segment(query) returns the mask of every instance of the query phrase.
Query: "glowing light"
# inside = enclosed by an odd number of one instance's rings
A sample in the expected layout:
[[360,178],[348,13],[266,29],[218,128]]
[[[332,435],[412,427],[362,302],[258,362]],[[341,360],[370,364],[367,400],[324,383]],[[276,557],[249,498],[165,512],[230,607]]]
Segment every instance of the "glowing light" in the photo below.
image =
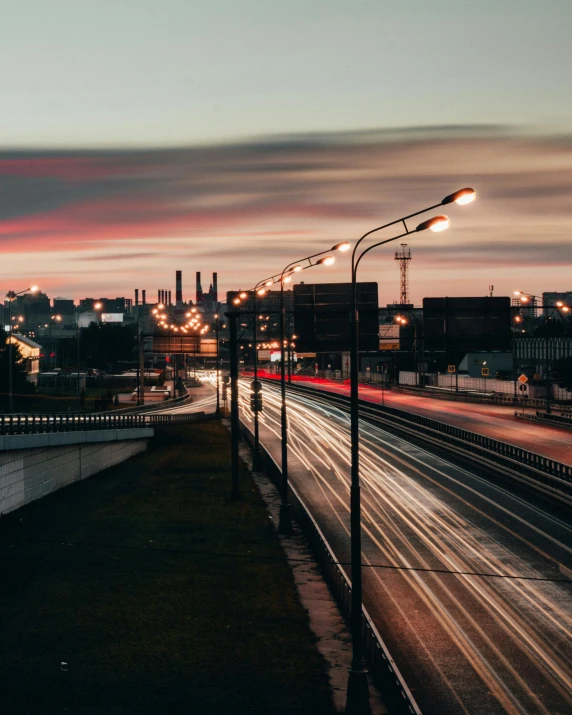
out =
[[464,188],[445,197],[442,201],[442,205],[454,202],[460,205],[465,205],[474,201],[476,197],[476,191],[471,188]]
[[239,305],[241,302],[240,298],[236,297],[233,299],[233,303],[236,305]]
[[268,286],[272,286],[274,282],[273,280],[269,280],[267,281],[266,281],[265,285]]
[[292,279],[291,276],[285,276],[283,279],[283,283],[287,283],[291,282]]
[[349,242],[343,242],[333,246],[330,250],[335,251],[345,252],[349,250],[351,246]]
[[266,290],[265,288],[260,288],[259,290],[258,288],[257,294],[261,296],[265,295],[267,291]]
[[440,215],[423,222],[417,226],[416,231],[422,231],[428,229],[434,232],[438,232],[443,231],[449,228],[450,222],[448,216]]
[[29,289],[31,293],[34,293],[38,291],[39,289],[39,287],[35,285],[34,285]]
[[320,265],[322,264],[328,266],[333,265],[335,262],[335,257],[331,256],[326,256],[322,258],[321,258],[317,261],[316,265]]
[[247,293],[243,291],[244,292],[239,293],[239,297],[242,299],[248,298],[247,297]]
[[291,269],[293,273],[294,272],[300,272],[302,270],[302,266],[298,265],[296,265]]
[[93,309],[98,310],[102,308],[102,304],[100,302],[93,304]]

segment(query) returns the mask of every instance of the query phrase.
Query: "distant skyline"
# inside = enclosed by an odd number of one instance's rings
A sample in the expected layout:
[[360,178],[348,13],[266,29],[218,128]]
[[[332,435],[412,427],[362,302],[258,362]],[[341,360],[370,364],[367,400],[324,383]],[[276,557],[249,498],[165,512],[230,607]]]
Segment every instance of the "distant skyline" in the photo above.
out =
[[[34,281],[54,296],[131,295],[135,286],[152,293],[172,285],[175,269],[184,270],[186,296],[194,290],[194,272],[219,273],[220,292],[250,285],[292,260],[342,239],[353,240],[372,227],[429,204],[457,188],[472,184],[480,196],[473,206],[449,209],[452,230],[439,236],[411,238],[411,296],[415,303],[430,295],[484,295],[492,284],[497,295],[519,288],[533,292],[571,289],[569,274],[572,179],[571,3],[567,0],[500,0],[468,4],[450,0],[372,0],[254,1],[132,0],[83,3],[76,0],[20,0],[3,9],[0,35],[2,118],[0,129],[0,290],[19,289]],[[370,256],[360,278],[379,281],[381,302],[399,298],[399,274],[391,246]],[[347,254],[331,271],[308,271],[305,281],[348,280]]]

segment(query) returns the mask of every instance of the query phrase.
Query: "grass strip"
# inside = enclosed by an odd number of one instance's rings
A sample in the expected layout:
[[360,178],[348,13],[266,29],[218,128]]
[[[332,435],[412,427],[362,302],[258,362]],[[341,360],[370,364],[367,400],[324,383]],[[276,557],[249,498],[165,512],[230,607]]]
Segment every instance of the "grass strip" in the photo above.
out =
[[[241,501],[230,500],[230,454],[228,433],[219,423],[210,422],[158,430],[148,452],[11,513],[0,521],[0,551],[4,573],[0,590],[0,688],[3,714],[50,715],[245,713],[332,713],[325,663],[317,649],[274,530],[248,471],[241,471]],[[256,559],[209,557],[207,551],[251,554]]]

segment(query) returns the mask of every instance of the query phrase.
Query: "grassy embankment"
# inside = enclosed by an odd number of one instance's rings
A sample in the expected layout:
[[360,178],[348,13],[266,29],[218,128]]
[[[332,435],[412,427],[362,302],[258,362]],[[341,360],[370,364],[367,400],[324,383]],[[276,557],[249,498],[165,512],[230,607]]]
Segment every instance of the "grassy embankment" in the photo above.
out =
[[162,430],[148,452],[6,516],[0,523],[0,550],[3,562],[0,607],[3,634],[0,640],[0,686],[3,713],[23,715],[147,715],[217,713],[311,713],[315,715],[332,712],[324,662],[318,653],[276,536],[253,483],[245,469],[241,475],[242,500],[230,501],[230,460],[228,432],[216,422]]

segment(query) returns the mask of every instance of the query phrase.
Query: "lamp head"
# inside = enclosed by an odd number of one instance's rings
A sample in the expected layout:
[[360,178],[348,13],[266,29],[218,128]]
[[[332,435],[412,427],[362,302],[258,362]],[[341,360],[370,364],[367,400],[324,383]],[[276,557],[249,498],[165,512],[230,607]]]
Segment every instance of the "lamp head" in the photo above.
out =
[[322,264],[328,266],[333,265],[335,262],[335,257],[333,256],[325,256],[321,258],[316,262],[316,265],[320,265]]
[[471,188],[464,188],[447,196],[442,200],[441,204],[444,205],[454,202],[460,205],[465,205],[474,201],[476,197],[476,191]]
[[440,215],[427,220],[418,225],[415,230],[418,232],[428,229],[434,232],[439,232],[445,230],[449,228],[450,222],[448,217],[444,215]]
[[37,285],[33,285],[29,290],[30,290],[30,293],[35,293],[39,291],[39,287]]
[[245,292],[243,291],[239,293],[239,297],[242,299],[246,299],[248,294]]
[[292,278],[291,275],[288,275],[283,277],[282,282],[285,284],[291,282]]
[[94,310],[100,310],[102,307],[102,303],[98,302],[94,304],[93,307]]
[[293,272],[300,272],[302,270],[302,266],[298,265],[296,265],[290,270]]
[[348,242],[343,242],[335,245],[330,249],[333,251],[347,252],[350,248],[350,243]]
[[265,295],[267,291],[266,288],[259,288],[257,291],[257,295],[262,296],[264,296]]
[[235,305],[239,305],[241,303],[241,299],[239,297],[235,297],[233,300],[233,304]]

